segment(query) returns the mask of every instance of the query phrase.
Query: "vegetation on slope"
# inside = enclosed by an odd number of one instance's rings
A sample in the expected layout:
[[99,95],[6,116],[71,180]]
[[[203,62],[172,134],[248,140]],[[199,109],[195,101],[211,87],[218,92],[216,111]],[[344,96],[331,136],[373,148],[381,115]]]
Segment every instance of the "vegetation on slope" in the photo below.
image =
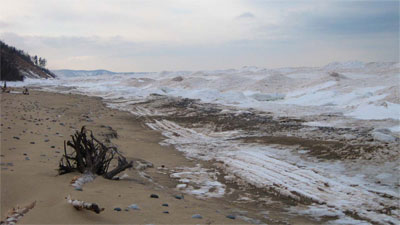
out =
[[0,40],[0,80],[13,81],[22,81],[25,77],[38,78],[52,78],[56,76],[52,72],[45,68],[47,61],[47,59],[36,56],[31,56],[27,53],[12,46],[10,46]]

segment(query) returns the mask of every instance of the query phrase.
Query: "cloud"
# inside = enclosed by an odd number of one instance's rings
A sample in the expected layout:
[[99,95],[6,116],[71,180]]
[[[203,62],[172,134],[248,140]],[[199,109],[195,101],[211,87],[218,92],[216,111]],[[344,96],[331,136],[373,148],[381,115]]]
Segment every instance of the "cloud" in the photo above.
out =
[[[387,32],[394,33],[399,33],[399,1],[391,2],[385,1],[379,2],[362,2],[351,2],[349,5],[341,3],[335,3],[325,10],[311,13],[307,16],[303,16],[304,26],[310,32],[332,35],[359,35],[378,34]],[[352,10],[348,10],[350,6]]]
[[0,38],[12,45],[47,58],[50,68],[94,69],[101,68],[119,71],[151,71],[185,69],[190,70],[240,67],[244,65],[254,65],[267,67],[305,65],[321,65],[334,61],[353,59],[372,61],[397,61],[399,57],[399,2],[331,1],[302,1],[220,0],[216,1],[172,0],[157,1],[153,0],[116,0],[112,2],[105,0],[92,0],[80,1],[21,0],[9,1],[0,8]]
[[246,13],[243,13],[240,15],[235,18],[241,19],[254,18],[255,18],[255,15],[253,13],[249,12],[244,12]]

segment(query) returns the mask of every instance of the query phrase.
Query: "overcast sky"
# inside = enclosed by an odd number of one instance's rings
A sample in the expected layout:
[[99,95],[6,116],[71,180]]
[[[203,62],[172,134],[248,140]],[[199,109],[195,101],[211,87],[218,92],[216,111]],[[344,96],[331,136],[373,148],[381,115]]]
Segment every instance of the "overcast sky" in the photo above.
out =
[[265,67],[304,66],[320,66],[335,61],[359,60],[364,61],[399,61],[399,1],[278,1],[256,0],[91,0],[0,0],[0,39],[11,45],[46,58],[50,69],[106,69],[114,71],[208,70],[213,69],[239,68],[246,65]]

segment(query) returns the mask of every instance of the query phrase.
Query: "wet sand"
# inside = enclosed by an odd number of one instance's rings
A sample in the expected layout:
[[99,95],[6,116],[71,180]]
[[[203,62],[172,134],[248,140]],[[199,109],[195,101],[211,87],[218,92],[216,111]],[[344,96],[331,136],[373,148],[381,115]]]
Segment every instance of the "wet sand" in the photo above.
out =
[[[247,222],[239,218],[233,219],[225,217],[240,209],[237,205],[230,203],[228,199],[211,199],[201,200],[185,194],[181,201],[173,196],[180,193],[174,188],[176,184],[168,175],[160,173],[156,168],[163,165],[168,168],[173,168],[179,166],[195,166],[196,162],[187,159],[172,147],[158,145],[163,137],[157,132],[146,128],[140,118],[136,118],[128,113],[106,108],[99,98],[32,91],[28,96],[16,93],[6,94],[1,94],[1,211],[2,220],[9,209],[18,205],[25,205],[36,200],[38,204],[20,220],[18,224],[158,224],[242,224]],[[125,171],[129,176],[126,180],[113,181],[98,177],[91,183],[85,185],[82,192],[75,190],[70,184],[71,179],[78,174],[72,173],[59,176],[57,172],[58,164],[63,152],[63,140],[69,140],[72,134],[83,125],[94,132],[95,136],[103,137],[109,130],[108,125],[117,132],[118,137],[111,140],[128,158],[139,158],[153,163],[154,167],[146,170],[147,178],[139,175],[138,171],[134,169]],[[76,199],[97,203],[100,207],[104,207],[105,211],[99,214],[84,210],[76,211],[64,198],[69,194]],[[137,204],[141,210],[123,210],[131,204]],[[191,218],[195,214],[200,214],[202,219]],[[150,194],[157,194],[159,198],[150,198]],[[117,207],[122,208],[119,212],[113,209]],[[162,206],[166,202],[168,207]]]

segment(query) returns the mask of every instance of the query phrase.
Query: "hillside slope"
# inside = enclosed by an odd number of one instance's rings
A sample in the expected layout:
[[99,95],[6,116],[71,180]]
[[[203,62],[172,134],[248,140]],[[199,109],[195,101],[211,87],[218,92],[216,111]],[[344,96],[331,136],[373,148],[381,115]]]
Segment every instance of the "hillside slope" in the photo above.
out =
[[42,67],[34,64],[32,57],[28,54],[21,50],[15,48],[4,43],[4,42],[0,41],[0,62],[1,60],[0,69],[1,67],[0,74],[0,79],[10,81],[22,81],[25,77],[32,78],[54,78],[55,76],[54,74],[43,66]]

